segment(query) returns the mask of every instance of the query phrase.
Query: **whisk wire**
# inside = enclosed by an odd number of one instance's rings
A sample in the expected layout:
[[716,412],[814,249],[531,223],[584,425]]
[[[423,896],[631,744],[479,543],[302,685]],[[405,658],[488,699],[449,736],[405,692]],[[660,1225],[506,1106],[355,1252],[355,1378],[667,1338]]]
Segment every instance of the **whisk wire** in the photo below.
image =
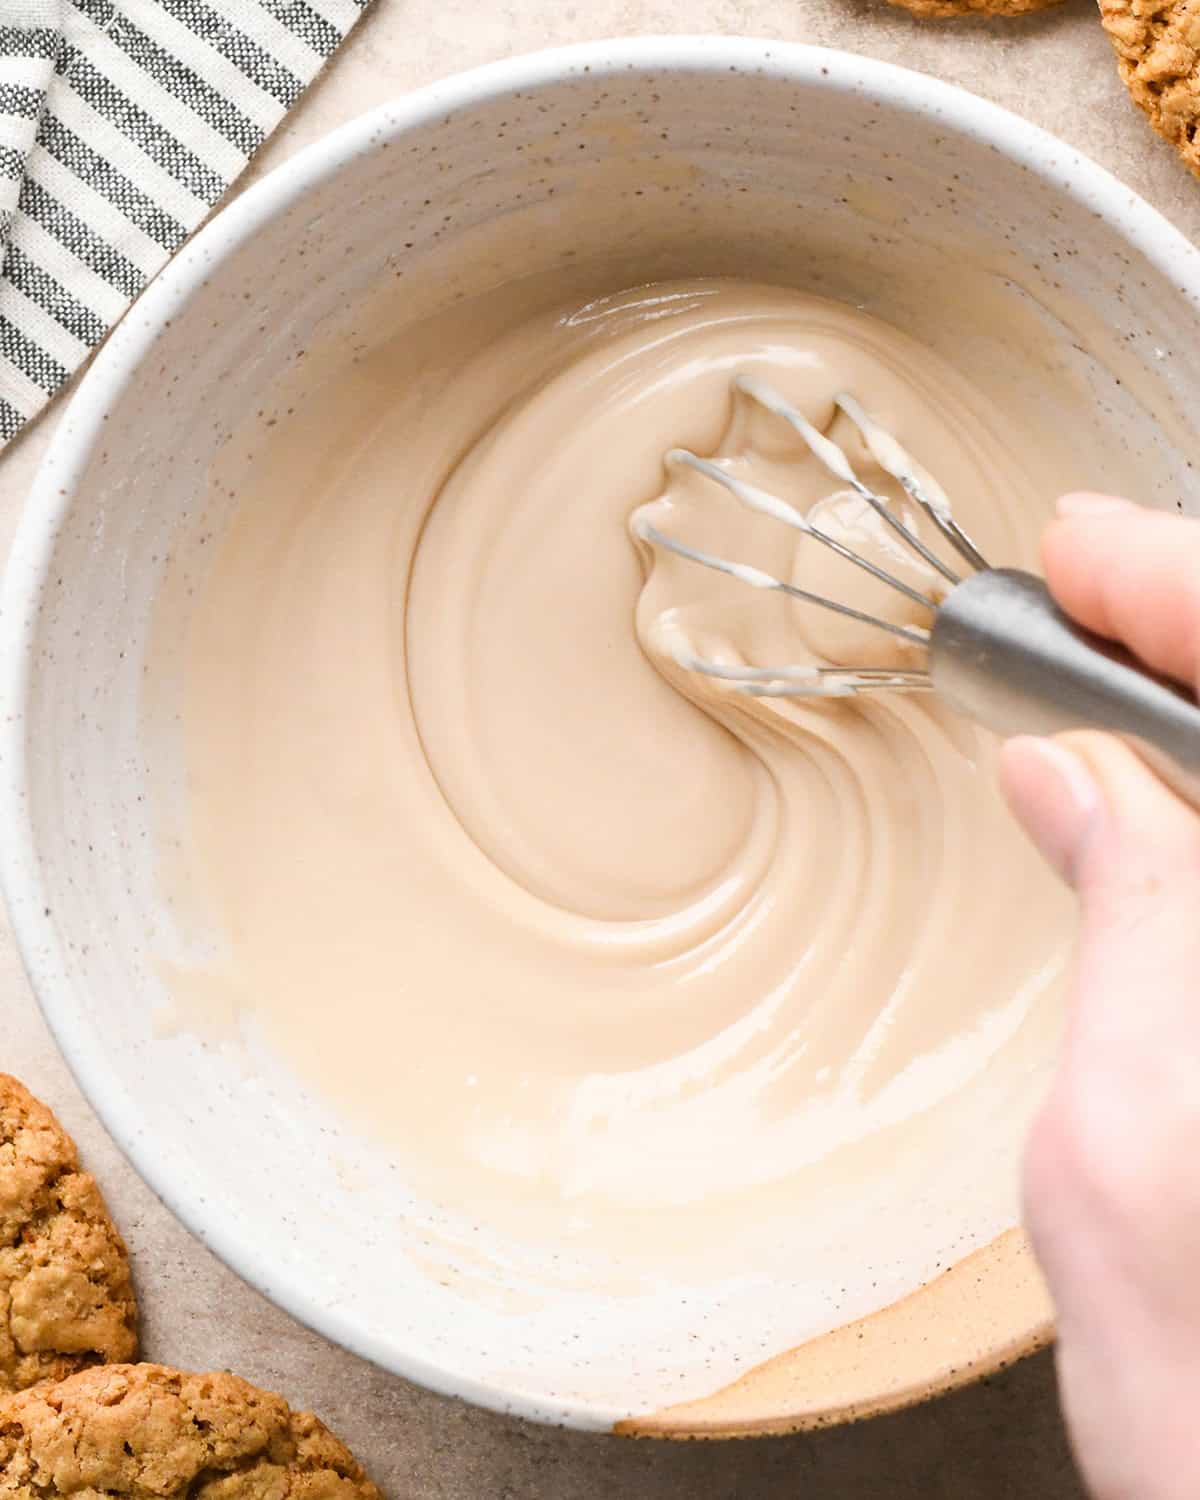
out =
[[[674,658],[682,668],[731,683],[743,695],[778,697],[846,697],[874,689],[908,692],[932,691],[929,670],[887,666],[850,667],[798,665],[760,667],[719,663],[680,650]],[[860,480],[843,449],[822,433],[770,385],[746,374],[734,379],[734,388],[771,414],[783,419],[828,472],[860,496],[916,556],[925,561],[953,590],[964,580],[889,508],[888,501]],[[821,529],[783,498],[737,477],[722,465],[678,447],[665,455],[668,466],[686,466],[721,486],[749,509],[773,518],[810,537],[938,618],[937,602]],[[930,647],[933,631],[920,625],[899,623],[799,587],[755,567],[717,556],[666,534],[638,513],[631,520],[634,533],[647,543],[756,588],[775,591],[887,633],[917,647]],[[989,572],[988,562],[953,517],[944,496],[925,488],[903,446],[865,412],[853,396],[838,395],[835,405],[854,426],[878,467],[895,479],[972,571]]]
[[855,427],[878,465],[896,480],[970,567],[979,571],[987,570],[989,565],[974,543],[957,522],[944,502],[938,503],[930,496],[913,470],[911,460],[894,438],[870,418],[858,402],[852,397],[843,393],[836,398],[835,404]]
[[878,628],[918,646],[928,645],[929,631],[923,627],[885,620],[856,608],[800,588],[761,570],[742,563],[718,557],[667,535],[643,519],[635,519],[634,532],[646,542],[759,589],[779,591],[791,598],[815,605],[861,623]]
[[734,387],[768,411],[786,421],[829,472],[850,486],[902,540],[953,587],[962,581],[961,576],[952,569],[890,509],[885,500],[860,480],[842,449],[823,434],[775,390],[752,377],[742,375],[735,378]]
[[937,608],[929,598],[892,573],[859,554],[813,524],[791,505],[769,492],[745,482],[710,460],[704,459],[686,449],[676,448],[665,455],[668,465],[688,467],[720,485],[748,508],[778,520],[822,544],[840,557],[906,596],[914,603],[931,611]]
[[689,671],[736,684],[742,692],[752,696],[843,697],[871,688],[886,688],[903,691],[928,691],[931,684],[926,672],[905,669],[820,667],[815,665],[794,665],[770,667],[757,667],[719,663],[680,651],[675,657],[677,664]]

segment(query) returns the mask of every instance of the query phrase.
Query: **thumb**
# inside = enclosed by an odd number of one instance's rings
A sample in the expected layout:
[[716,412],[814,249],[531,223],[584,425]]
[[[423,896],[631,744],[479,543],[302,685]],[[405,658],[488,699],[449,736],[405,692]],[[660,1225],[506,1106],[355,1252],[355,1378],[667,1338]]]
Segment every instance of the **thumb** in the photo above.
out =
[[1011,811],[1045,859],[1066,882],[1074,886],[1081,853],[1095,831],[1103,811],[1101,790],[1087,762],[1063,741],[1019,736],[1002,746],[999,765],[1000,784]]
[[[1200,1249],[1200,1192],[1195,1166],[1200,1147],[1196,1076],[1200,1021],[1200,818],[1160,782],[1131,750],[1110,736],[1087,733],[1047,741],[1018,738],[1002,749],[1001,782],[1018,820],[1079,896],[1082,920],[1063,1056],[1024,1161],[1026,1222],[1055,1299],[1059,1336],[1058,1369],[1075,1448],[1099,1495],[1123,1497],[1196,1493],[1195,1393],[1200,1379],[1200,1310],[1195,1291]],[[1178,1489],[1156,1476],[1180,1476]]]
[[1109,995],[1135,1013],[1144,1000],[1194,991],[1200,950],[1195,913],[1200,912],[1200,816],[1168,789],[1130,748],[1108,735],[1081,731],[1051,740],[1020,738],[1006,743],[1001,756],[1001,784],[1014,814],[1046,858],[1079,895],[1082,912],[1080,965],[1090,971],[1085,992]]
[[[1002,751],[1002,783],[1017,818],[1079,896],[1080,923],[1061,1064],[1026,1164],[1026,1200],[1031,1231],[1061,1312],[1076,1331],[1087,1321],[1086,1291],[1064,1278],[1064,1248],[1053,1233],[1075,1209],[1091,1224],[1097,1248],[1120,1258],[1132,1218],[1162,1202],[1180,1200],[1175,1177],[1200,1147],[1200,1116],[1196,1096],[1197,1053],[1200,1042],[1200,817],[1157,779],[1133,751],[1111,736],[1088,732],[1048,741],[1018,739]],[[1160,1256],[1155,1262],[1165,1297],[1182,1283]],[[1195,1233],[1186,1236],[1187,1288],[1194,1288]],[[1161,1254],[1174,1257],[1183,1244],[1176,1233]]]

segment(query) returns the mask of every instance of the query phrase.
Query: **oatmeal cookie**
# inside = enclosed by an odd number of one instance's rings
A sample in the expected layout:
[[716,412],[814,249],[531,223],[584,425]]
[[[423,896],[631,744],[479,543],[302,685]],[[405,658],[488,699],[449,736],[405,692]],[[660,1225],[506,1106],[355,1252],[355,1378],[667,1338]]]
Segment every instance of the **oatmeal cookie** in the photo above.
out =
[[150,1364],[101,1366],[0,1400],[0,1500],[53,1500],[69,1496],[105,1497],[109,1500],[381,1500],[379,1492],[347,1449],[311,1413],[293,1412],[281,1396],[265,1392],[228,1373],[189,1374]]
[[1117,55],[1119,72],[1134,101],[1146,113],[1154,129],[1174,145],[1192,171],[1200,173],[1200,5],[1200,0],[1100,0],[1101,20]]
[[892,4],[903,8],[923,19],[936,19],[968,15],[1014,17],[1050,8],[1063,0],[888,0]]
[[81,1171],[75,1145],[48,1109],[30,1095],[17,1080],[0,1073],[0,1394],[21,1390],[43,1379],[59,1380],[88,1365],[136,1356],[136,1309],[125,1246],[111,1220],[93,1177]]

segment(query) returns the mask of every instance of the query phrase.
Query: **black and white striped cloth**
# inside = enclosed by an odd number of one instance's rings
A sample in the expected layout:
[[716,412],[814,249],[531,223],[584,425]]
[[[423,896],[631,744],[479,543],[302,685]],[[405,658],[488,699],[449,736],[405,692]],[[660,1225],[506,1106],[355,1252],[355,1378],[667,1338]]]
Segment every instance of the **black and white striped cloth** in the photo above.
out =
[[152,277],[216,203],[344,38],[370,0],[0,0],[0,448],[57,393]]

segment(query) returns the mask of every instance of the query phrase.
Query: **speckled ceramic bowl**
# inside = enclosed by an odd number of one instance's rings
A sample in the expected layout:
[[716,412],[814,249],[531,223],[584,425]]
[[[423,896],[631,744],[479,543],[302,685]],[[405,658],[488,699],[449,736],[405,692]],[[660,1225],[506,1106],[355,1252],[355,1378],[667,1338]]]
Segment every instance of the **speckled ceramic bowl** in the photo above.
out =
[[564,1290],[538,1271],[535,1246],[517,1269],[487,1243],[466,1257],[454,1230],[269,1057],[162,1024],[161,957],[171,928],[149,806],[179,780],[170,737],[148,736],[142,683],[150,625],[168,553],[184,566],[224,517],[203,511],[204,477],[217,447],[257,407],[259,393],[332,330],[363,338],[362,309],[387,282],[425,310],[493,283],[599,250],[630,279],[727,272],[784,280],[866,305],[921,334],[967,264],[975,279],[934,333],[973,373],[1032,358],[1029,400],[1099,400],[1160,504],[1182,492],[1186,430],[1172,413],[1200,406],[1200,255],[1128,190],[1065,146],[988,104],[929,79],[842,54],[746,41],[658,39],[603,44],[503,63],[419,92],[334,133],[238,199],[181,253],[126,318],[85,379],[62,424],[25,516],[3,598],[0,859],[18,939],[45,1013],[89,1097],[140,1171],[194,1232],[248,1280],[315,1329],[398,1373],[489,1406],[577,1426],[685,1435],[775,1431],[850,1418],[926,1397],[1033,1348],[1049,1336],[1048,1303],[1015,1225],[1015,1199],[948,1235],[942,1275],[841,1330],[798,1325],[794,1289],[752,1267],[697,1299],[681,1278],[633,1296]]

